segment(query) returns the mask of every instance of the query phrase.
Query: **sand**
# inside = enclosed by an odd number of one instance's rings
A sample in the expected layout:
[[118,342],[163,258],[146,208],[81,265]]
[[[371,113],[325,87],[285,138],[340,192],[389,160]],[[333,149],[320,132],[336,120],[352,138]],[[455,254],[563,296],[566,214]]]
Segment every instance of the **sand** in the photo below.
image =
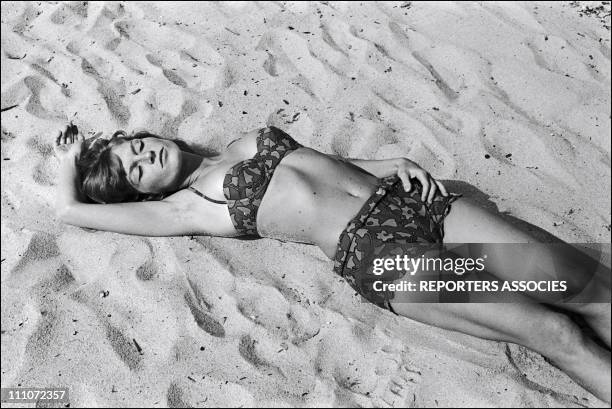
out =
[[597,9],[601,2],[525,3],[265,3],[2,2],[1,278],[2,306],[1,365],[3,386],[68,386],[72,406],[443,406],[597,407],[603,404],[536,353],[512,344],[487,341],[417,323],[361,302],[348,285],[331,271],[332,265],[316,247],[268,240],[248,241],[206,237],[147,238],[88,231],[59,223],[54,214],[54,196],[58,164],[52,153],[53,136],[71,119],[87,135],[139,128],[220,150],[239,132],[273,124],[289,132],[301,143],[324,152],[357,158],[378,159],[405,156],[419,163],[456,191],[468,191],[507,214],[574,243],[610,243],[610,5]]

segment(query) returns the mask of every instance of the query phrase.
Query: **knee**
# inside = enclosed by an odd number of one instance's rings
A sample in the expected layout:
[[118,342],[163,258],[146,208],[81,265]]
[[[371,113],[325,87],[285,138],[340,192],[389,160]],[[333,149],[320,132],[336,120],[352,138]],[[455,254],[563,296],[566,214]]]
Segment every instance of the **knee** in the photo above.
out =
[[586,337],[582,330],[566,315],[558,313],[551,313],[541,322],[535,323],[536,330],[532,332],[527,346],[529,346],[554,361],[564,361],[578,358],[585,349],[586,341]]
[[600,319],[608,321],[611,313],[611,303],[573,303],[572,305],[575,310],[586,318],[595,319],[602,318]]

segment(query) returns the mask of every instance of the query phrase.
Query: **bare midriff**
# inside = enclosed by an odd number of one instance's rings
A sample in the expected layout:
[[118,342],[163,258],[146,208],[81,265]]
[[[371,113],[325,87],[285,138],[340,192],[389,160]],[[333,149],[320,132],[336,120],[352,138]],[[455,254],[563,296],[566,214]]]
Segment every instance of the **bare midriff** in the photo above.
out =
[[366,201],[376,190],[378,179],[374,176],[349,163],[344,162],[309,148],[302,147],[286,156],[277,167],[260,206],[257,217],[257,231],[262,237],[316,244],[330,259],[334,256],[339,237],[349,222],[357,213]]

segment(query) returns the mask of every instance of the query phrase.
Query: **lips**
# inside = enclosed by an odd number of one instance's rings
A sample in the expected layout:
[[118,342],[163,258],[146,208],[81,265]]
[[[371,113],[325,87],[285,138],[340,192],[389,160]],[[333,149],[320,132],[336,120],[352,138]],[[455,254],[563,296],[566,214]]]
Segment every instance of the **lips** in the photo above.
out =
[[159,157],[160,165],[163,169],[164,165],[163,161],[164,157],[164,149],[163,146],[160,150]]

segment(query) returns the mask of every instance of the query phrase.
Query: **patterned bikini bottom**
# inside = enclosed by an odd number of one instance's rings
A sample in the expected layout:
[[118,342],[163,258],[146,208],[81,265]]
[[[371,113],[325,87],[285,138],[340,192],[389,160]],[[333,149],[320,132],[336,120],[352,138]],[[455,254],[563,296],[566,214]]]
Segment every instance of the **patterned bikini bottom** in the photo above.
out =
[[394,256],[397,251],[406,252],[414,251],[413,255],[422,254],[423,246],[442,244],[444,235],[443,220],[450,210],[451,204],[461,196],[452,194],[444,198],[438,191],[431,205],[420,200],[422,188],[418,182],[413,182],[413,189],[406,193],[398,176],[393,176],[382,179],[377,191],[368,199],[340,236],[334,260],[334,271],[347,280],[354,290],[370,302],[393,312],[390,302],[394,295],[392,291],[375,291],[374,281],[380,281],[390,283],[402,277],[406,272],[388,271],[380,275],[372,275],[372,268],[374,259]]

